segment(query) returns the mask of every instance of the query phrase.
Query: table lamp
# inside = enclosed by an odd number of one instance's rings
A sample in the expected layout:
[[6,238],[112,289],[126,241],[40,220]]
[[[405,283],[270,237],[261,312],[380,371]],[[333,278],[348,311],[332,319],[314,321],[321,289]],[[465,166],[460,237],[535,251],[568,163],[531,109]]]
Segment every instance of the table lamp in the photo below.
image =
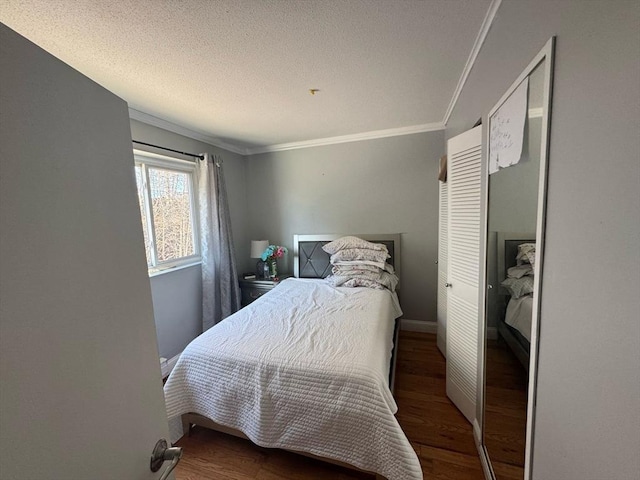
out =
[[256,272],[258,278],[264,277],[264,269],[263,265],[264,263],[261,259],[262,253],[266,250],[269,245],[269,240],[251,240],[251,249],[250,258],[259,259],[256,265]]

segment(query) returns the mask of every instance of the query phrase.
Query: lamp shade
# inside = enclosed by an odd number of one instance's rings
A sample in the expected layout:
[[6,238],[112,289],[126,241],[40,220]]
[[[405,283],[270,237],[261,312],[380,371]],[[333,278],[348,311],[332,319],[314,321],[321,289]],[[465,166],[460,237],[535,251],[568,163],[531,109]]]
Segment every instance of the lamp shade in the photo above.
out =
[[250,258],[260,258],[262,254],[267,248],[269,245],[269,240],[251,240],[251,251]]

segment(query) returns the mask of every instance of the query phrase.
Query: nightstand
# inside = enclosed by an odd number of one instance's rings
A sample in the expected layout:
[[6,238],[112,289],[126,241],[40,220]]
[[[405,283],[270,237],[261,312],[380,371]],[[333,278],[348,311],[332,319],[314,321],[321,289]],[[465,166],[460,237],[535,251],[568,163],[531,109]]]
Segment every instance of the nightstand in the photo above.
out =
[[269,279],[239,279],[239,283],[241,291],[241,306],[244,307],[251,303],[255,300],[275,287],[281,281],[291,276],[292,275],[282,275],[277,282]]

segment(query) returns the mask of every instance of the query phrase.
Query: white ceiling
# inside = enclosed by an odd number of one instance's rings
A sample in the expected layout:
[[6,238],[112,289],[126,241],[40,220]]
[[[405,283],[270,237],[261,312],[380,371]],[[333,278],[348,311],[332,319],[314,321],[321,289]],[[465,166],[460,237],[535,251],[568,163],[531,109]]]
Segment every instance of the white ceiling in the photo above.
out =
[[[495,13],[496,0],[310,0],[112,0],[0,0],[0,21],[126,100],[133,109],[196,132],[243,154],[312,143],[330,143],[342,139],[380,136],[441,128],[456,94],[456,88],[468,68],[488,26],[486,19]],[[314,96],[308,92],[311,88],[320,89]]]

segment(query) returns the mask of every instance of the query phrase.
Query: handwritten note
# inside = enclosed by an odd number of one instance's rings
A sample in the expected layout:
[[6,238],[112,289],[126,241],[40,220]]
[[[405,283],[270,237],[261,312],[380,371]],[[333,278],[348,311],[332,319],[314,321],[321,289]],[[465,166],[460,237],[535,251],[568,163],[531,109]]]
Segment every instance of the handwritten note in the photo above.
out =
[[521,160],[523,149],[524,131],[528,101],[528,76],[522,82],[496,112],[490,118],[489,174],[495,173],[501,168],[505,168],[516,164]]

